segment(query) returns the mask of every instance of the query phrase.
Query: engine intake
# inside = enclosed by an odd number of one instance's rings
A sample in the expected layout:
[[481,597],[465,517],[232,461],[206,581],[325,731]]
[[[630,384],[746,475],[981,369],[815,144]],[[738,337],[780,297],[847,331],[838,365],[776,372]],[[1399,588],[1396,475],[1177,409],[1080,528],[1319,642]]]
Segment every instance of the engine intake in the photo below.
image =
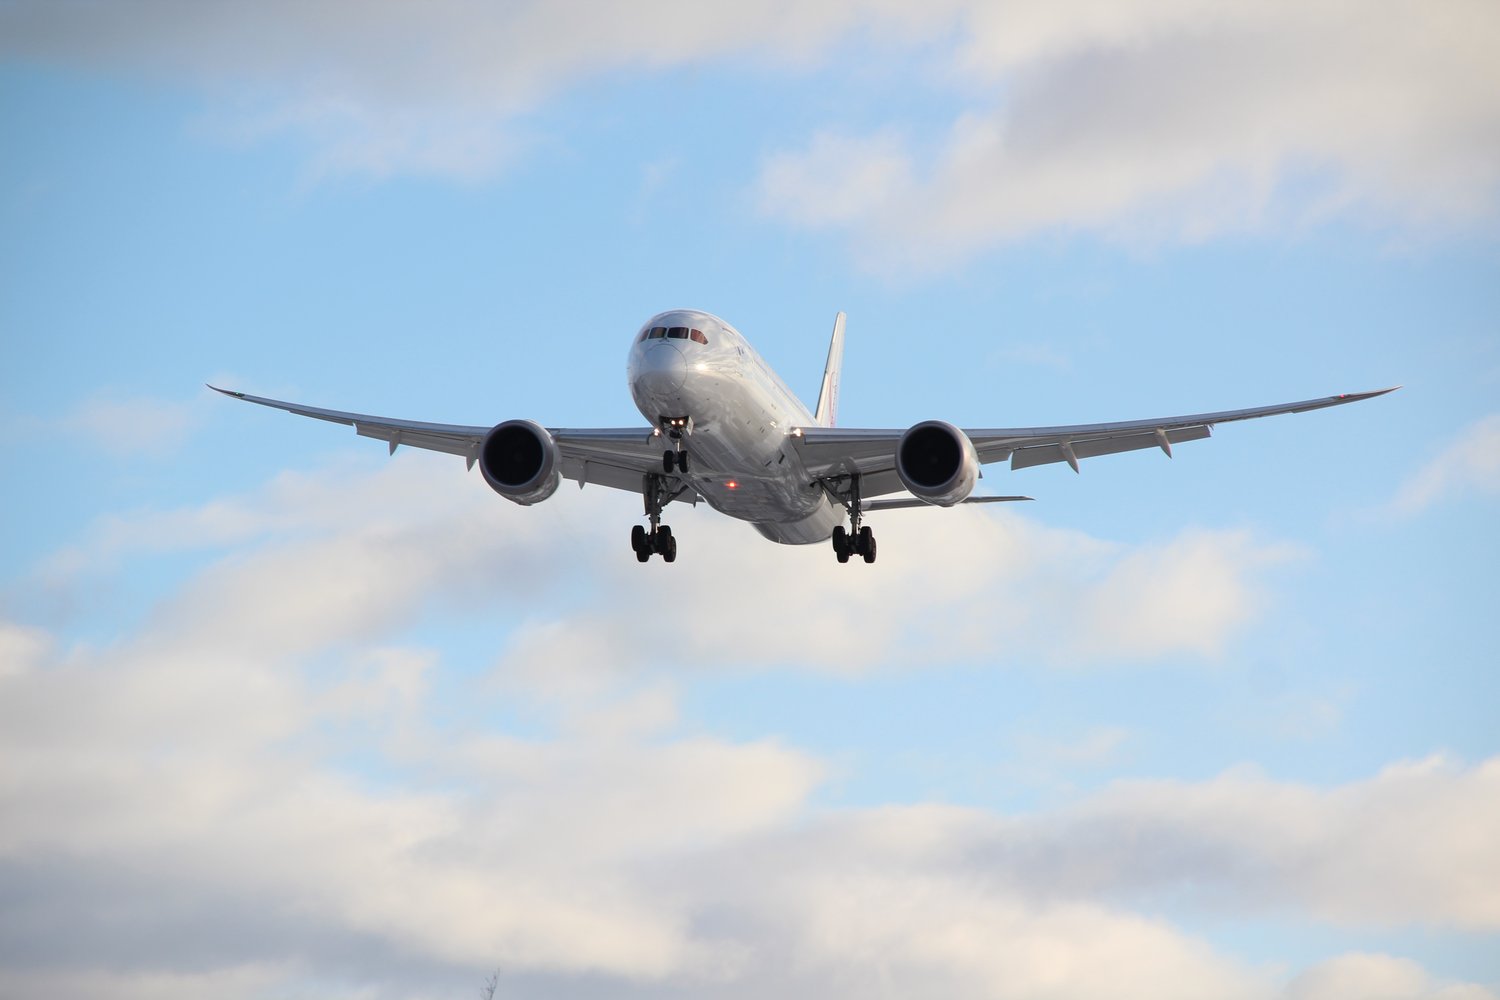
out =
[[558,449],[549,432],[532,420],[511,420],[496,425],[486,436],[481,445],[478,462],[485,481],[500,495],[520,505],[531,505],[549,498],[559,486],[561,477]]
[[896,450],[896,468],[903,485],[917,498],[931,504],[946,507],[962,502],[973,490],[978,479],[979,463],[973,444],[960,429],[944,421],[930,420],[915,424],[902,435]]

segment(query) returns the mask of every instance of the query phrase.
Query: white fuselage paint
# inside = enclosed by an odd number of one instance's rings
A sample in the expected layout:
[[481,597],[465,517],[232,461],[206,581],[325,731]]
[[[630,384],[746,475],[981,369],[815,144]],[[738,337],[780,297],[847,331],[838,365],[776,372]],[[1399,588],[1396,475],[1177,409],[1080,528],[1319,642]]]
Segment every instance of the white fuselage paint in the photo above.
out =
[[[635,405],[650,424],[660,428],[664,419],[691,417],[692,431],[681,439],[690,459],[690,472],[684,477],[715,510],[753,524],[765,537],[781,543],[807,544],[825,541],[845,518],[842,508],[833,504],[821,487],[813,483],[787,436],[796,428],[815,424],[812,414],[733,327],[708,313],[676,309],[653,317],[638,334],[629,354],[627,374]],[[707,344],[688,339],[646,339],[645,334],[655,327],[685,327],[703,332]],[[665,452],[673,441],[664,432],[660,438]]]

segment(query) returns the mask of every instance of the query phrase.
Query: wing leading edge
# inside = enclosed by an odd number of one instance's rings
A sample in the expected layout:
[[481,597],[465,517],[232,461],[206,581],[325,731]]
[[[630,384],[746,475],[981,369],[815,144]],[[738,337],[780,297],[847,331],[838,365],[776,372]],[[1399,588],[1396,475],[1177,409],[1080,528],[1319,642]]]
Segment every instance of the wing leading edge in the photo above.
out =
[[[1389,393],[1399,386],[1374,391],[1350,393],[1274,405],[1152,419],[1046,427],[965,429],[982,465],[1009,460],[1013,470],[1065,461],[1077,472],[1080,459],[1141,449],[1159,448],[1171,457],[1173,444],[1209,437],[1215,424],[1314,410],[1360,401]],[[859,429],[804,427],[794,432],[794,443],[809,472],[818,479],[861,473],[863,494],[873,497],[903,489],[895,470],[895,450],[905,429]]]

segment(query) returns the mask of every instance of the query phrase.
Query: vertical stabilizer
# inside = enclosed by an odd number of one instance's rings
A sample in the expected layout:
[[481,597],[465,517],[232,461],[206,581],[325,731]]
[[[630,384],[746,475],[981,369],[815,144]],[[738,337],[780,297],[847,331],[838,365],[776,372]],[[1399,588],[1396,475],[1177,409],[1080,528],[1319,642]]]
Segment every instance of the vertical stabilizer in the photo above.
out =
[[837,314],[832,334],[826,363],[816,408],[815,419],[818,426],[831,427],[835,425],[838,400],[840,374],[842,359],[846,314],[842,311]]

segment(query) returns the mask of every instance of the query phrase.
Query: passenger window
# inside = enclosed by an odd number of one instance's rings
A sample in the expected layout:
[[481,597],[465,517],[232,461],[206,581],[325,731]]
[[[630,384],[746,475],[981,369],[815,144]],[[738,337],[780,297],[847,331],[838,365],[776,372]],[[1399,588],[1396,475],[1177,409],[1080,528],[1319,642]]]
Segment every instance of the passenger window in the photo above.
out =
[[661,339],[667,334],[667,328],[663,327],[655,327],[650,330],[650,339]]
[[703,333],[697,329],[691,329],[689,335],[691,340],[697,343],[705,345],[708,343],[707,339]]
[[668,330],[668,337],[672,339],[686,339],[688,335],[688,328],[682,327],[673,327]]

